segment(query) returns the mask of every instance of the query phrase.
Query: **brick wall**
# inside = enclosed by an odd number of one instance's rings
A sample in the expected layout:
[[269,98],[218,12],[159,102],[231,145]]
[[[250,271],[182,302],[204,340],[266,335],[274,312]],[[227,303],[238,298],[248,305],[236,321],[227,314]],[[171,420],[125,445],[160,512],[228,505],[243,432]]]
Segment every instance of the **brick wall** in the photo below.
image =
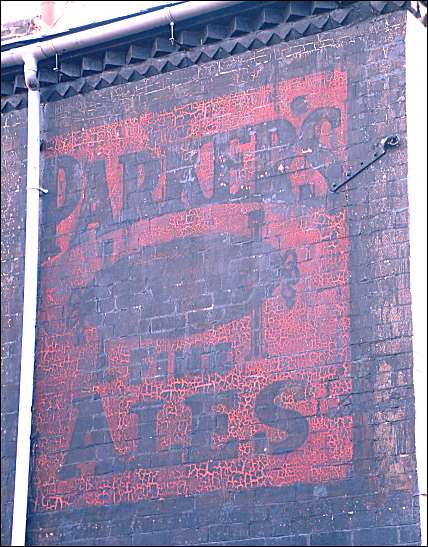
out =
[[[419,531],[415,489],[414,420],[408,251],[404,93],[404,14],[398,13],[350,27],[50,104],[46,106],[43,184],[51,192],[43,199],[42,246],[35,400],[34,439],[28,541],[36,545],[369,545],[418,544]],[[327,187],[369,156],[372,145],[388,134],[399,134],[402,144],[335,194]]]
[[2,120],[1,167],[2,171],[1,192],[1,387],[2,391],[1,404],[1,544],[6,545],[10,539],[10,531],[14,482],[14,471],[16,450],[17,417],[19,390],[19,378],[21,343],[23,288],[25,197],[26,119],[26,110],[12,113]]
[[1,25],[1,40],[4,41],[15,39],[30,35],[36,32],[39,28],[38,22],[36,18],[25,19],[16,21],[8,22]]

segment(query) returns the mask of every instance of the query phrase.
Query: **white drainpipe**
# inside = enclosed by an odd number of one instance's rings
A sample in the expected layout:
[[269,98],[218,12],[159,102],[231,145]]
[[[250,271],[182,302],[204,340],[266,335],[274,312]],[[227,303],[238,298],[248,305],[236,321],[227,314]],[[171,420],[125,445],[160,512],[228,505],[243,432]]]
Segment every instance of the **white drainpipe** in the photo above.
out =
[[28,90],[27,183],[25,238],[25,262],[23,318],[20,381],[18,426],[12,532],[12,546],[24,546],[25,542],[29,468],[30,458],[30,444],[32,421],[33,381],[34,372],[38,271],[39,225],[39,211],[40,133],[40,99],[39,84],[37,78],[37,60],[28,53],[24,60],[24,68],[25,80]]
[[2,67],[24,64],[25,81],[28,89],[27,204],[26,202],[24,295],[19,404],[17,448],[15,474],[15,483],[11,545],[15,547],[25,546],[31,440],[33,389],[37,301],[39,230],[39,206],[40,192],[47,192],[39,187],[40,171],[40,100],[39,83],[37,77],[37,64],[40,60],[70,51],[109,41],[116,38],[137,33],[197,16],[223,8],[242,3],[241,1],[189,1],[157,11],[144,14],[98,27],[7,51],[1,54],[1,63]]

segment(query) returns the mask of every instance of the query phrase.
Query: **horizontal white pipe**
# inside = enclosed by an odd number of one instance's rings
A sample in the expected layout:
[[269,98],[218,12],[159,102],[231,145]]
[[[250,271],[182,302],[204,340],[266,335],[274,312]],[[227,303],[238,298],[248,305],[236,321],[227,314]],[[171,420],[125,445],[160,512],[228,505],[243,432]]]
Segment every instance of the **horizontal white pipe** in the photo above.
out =
[[26,218],[25,231],[25,263],[24,286],[23,325],[22,331],[20,381],[18,424],[13,515],[12,526],[12,546],[24,546],[25,542],[30,456],[30,450],[32,419],[33,388],[35,353],[36,316],[37,306],[38,268],[39,230],[39,202],[40,130],[40,94],[38,89],[33,90],[28,89],[27,182]]
[[168,24],[172,21],[176,22],[193,17],[200,16],[212,11],[242,3],[242,1],[189,1],[184,3],[165,8],[157,11],[142,14],[134,17],[78,32],[69,34],[52,39],[13,49],[1,53],[1,66],[4,67],[22,64],[26,53],[31,52],[37,61],[59,54],[88,47],[124,36],[134,34]]

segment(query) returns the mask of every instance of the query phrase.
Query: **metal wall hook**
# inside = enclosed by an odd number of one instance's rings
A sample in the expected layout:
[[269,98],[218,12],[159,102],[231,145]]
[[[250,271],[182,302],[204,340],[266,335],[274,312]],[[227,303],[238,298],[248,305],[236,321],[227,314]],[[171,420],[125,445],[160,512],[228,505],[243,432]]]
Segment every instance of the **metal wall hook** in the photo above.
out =
[[382,139],[380,143],[383,148],[385,151],[390,148],[393,148],[398,146],[400,142],[400,140],[398,135],[393,135],[395,136],[389,136],[383,139]]
[[53,69],[54,72],[60,72],[59,63],[59,59],[58,54],[55,54],[55,67]]
[[52,70],[58,74],[58,81],[59,83],[61,79],[61,75],[64,74],[61,70],[60,68],[59,61],[59,55],[57,54],[55,54],[55,66]]
[[191,49],[178,41],[175,39],[174,28],[175,24],[170,15],[170,28],[171,32],[169,40],[171,44],[171,46],[177,46],[178,51],[179,50],[190,51]]
[[171,43],[171,45],[174,45],[175,41],[174,30],[174,26],[175,24],[173,20],[171,20],[170,23],[170,28],[171,34],[169,40]]
[[335,192],[344,185],[379,159],[385,155],[388,150],[398,147],[400,143],[400,139],[398,135],[392,135],[382,139],[376,148],[373,154],[373,157],[366,162],[362,161],[358,167],[353,171],[347,171],[345,179],[338,183],[336,182],[330,185],[330,192]]

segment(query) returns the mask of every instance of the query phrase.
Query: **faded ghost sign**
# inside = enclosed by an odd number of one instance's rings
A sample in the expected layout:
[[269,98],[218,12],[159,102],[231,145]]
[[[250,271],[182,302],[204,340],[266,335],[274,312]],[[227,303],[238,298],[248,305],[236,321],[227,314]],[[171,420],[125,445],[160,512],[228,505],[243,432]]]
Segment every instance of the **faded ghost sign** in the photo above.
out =
[[350,392],[349,336],[348,240],[345,214],[325,211],[327,183],[342,173],[346,144],[346,73],[336,71],[283,81],[248,91],[188,104],[57,137],[48,143],[43,183],[51,190],[45,203],[36,398],[35,508],[46,510],[137,501],[141,499],[307,482],[316,483],[345,477],[352,457],[351,418],[340,409],[340,398]]

